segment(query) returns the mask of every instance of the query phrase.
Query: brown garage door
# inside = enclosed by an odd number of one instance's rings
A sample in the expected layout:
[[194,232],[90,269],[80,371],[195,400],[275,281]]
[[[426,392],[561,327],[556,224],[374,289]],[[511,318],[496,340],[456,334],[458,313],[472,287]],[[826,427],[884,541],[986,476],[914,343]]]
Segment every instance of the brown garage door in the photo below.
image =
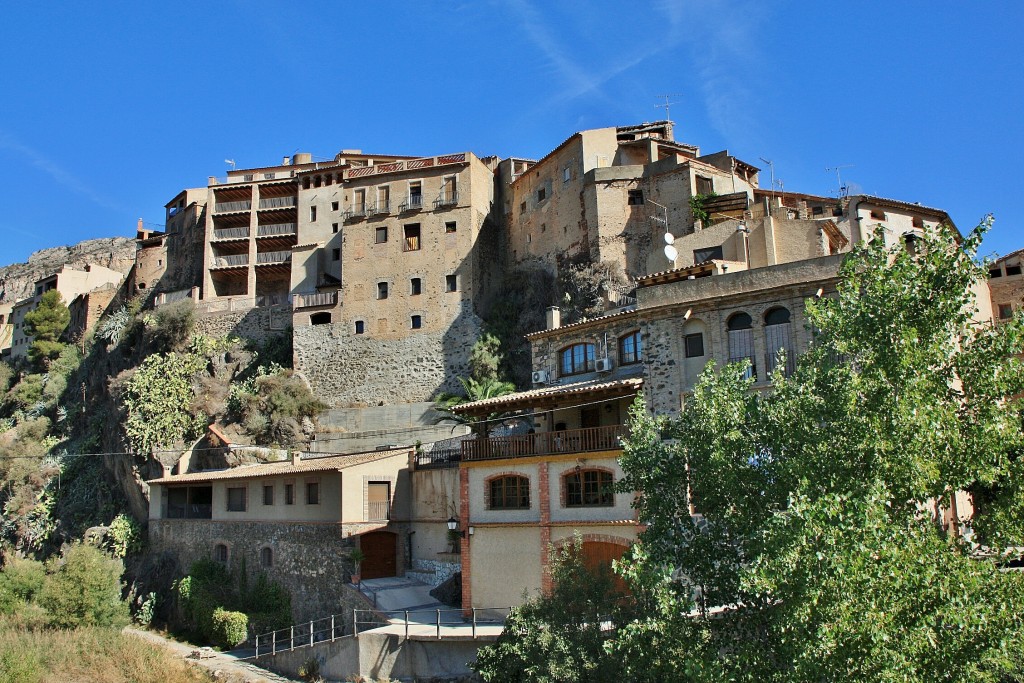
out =
[[599,567],[605,567],[613,578],[616,590],[625,592],[627,587],[624,581],[617,575],[612,572],[612,561],[620,559],[627,549],[626,546],[606,542],[592,541],[585,541],[582,545],[582,550],[584,565],[592,571],[596,571]]
[[364,559],[361,564],[361,578],[368,579],[396,576],[397,567],[397,534],[384,531],[377,531],[365,534],[360,537],[360,546],[364,554]]

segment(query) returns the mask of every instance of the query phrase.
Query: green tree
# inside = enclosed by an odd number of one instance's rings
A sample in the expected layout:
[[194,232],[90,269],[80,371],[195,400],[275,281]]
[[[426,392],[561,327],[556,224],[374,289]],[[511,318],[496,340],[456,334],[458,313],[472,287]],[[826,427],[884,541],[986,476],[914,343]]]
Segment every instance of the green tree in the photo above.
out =
[[[649,525],[642,537],[643,557],[629,572],[658,596],[650,616],[623,627],[614,646],[630,680],[658,680],[651,672],[676,680],[791,681],[1001,681],[1021,673],[1017,663],[1024,641],[1024,576],[1000,570],[1000,555],[1024,538],[1021,405],[1008,399],[1024,391],[1024,370],[1013,356],[1024,348],[1021,320],[998,328],[974,323],[974,289],[985,277],[985,267],[973,260],[988,225],[982,224],[963,240],[947,226],[924,238],[914,254],[886,246],[881,230],[843,262],[838,297],[808,302],[807,313],[816,339],[790,379],[776,373],[771,394],[754,394],[741,366],[708,367],[678,418],[655,420],[634,407],[634,428],[623,455],[624,489],[640,491],[639,514]],[[944,531],[933,517],[938,506],[952,507],[957,490],[989,493],[972,531],[988,545],[986,554],[960,537],[956,521]],[[688,491],[702,515],[690,517]]]
[[80,543],[72,545],[64,557],[54,563],[39,596],[39,603],[48,611],[51,624],[65,629],[80,626],[123,626],[129,622],[127,604],[121,600],[122,585],[120,579],[123,569],[121,561],[110,557],[95,547]]
[[121,402],[126,414],[123,426],[130,445],[141,452],[149,452],[162,446],[171,445],[185,438],[196,436],[205,425],[205,416],[193,413],[190,408],[194,394],[192,384],[193,376],[206,366],[206,360],[197,354],[173,353],[149,355],[124,383],[121,394]]
[[620,681],[618,663],[605,648],[609,624],[615,621],[628,621],[627,614],[622,611],[622,594],[617,591],[611,570],[607,568],[589,569],[582,560],[582,540],[578,538],[555,554],[552,570],[553,589],[550,594],[537,597],[512,610],[502,633],[494,644],[480,648],[474,667],[484,680],[505,683],[594,683]]
[[471,378],[479,382],[487,380],[500,380],[500,366],[502,362],[501,343],[497,336],[485,332],[472,347],[469,361]]
[[25,333],[33,338],[28,350],[29,359],[38,366],[45,366],[52,359],[57,357],[65,345],[58,341],[70,323],[70,313],[58,290],[49,290],[42,295],[36,308],[24,315],[23,329]]

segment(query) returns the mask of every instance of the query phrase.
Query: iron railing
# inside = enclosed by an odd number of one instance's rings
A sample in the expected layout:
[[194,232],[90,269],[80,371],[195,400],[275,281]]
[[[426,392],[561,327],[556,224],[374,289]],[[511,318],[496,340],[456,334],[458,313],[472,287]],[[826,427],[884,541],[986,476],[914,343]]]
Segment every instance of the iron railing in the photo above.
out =
[[398,213],[403,213],[411,211],[417,211],[422,209],[423,207],[422,195],[410,195],[407,200],[399,205]]
[[451,448],[436,449],[425,451],[420,451],[415,454],[415,465],[416,469],[424,469],[457,467],[462,458],[462,452],[461,447],[449,447]]
[[365,217],[368,213],[368,208],[366,204],[356,204],[342,214],[343,220],[353,220]]
[[390,214],[390,201],[378,201],[376,204],[369,207],[368,212],[369,216],[370,215]]
[[433,204],[435,209],[443,207],[458,205],[459,197],[458,192],[446,192],[441,193],[438,198],[434,200]]
[[623,424],[598,427],[479,439],[465,440],[461,443],[461,456],[464,461],[482,460],[565,453],[576,453],[618,450],[622,448],[621,439],[626,433],[626,428]]

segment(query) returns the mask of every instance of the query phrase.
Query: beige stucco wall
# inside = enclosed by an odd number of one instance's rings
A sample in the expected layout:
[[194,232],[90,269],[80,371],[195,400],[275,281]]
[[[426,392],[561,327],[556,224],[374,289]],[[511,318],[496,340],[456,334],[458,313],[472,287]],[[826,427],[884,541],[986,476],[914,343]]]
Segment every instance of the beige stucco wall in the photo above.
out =
[[373,482],[390,482],[391,508],[391,518],[397,520],[407,520],[409,515],[408,451],[401,451],[390,457],[347,468],[342,473],[345,495],[342,500],[342,521],[346,523],[368,521],[367,503],[367,485]]
[[507,526],[476,528],[470,542],[472,557],[471,588],[473,607],[497,607],[519,605],[527,598],[536,597],[541,587],[541,553],[540,530],[535,526]]
[[459,482],[459,470],[455,468],[417,470],[410,473],[412,498],[410,518],[412,535],[412,549],[413,557],[419,559],[436,559],[436,555],[447,551],[449,545],[447,537],[447,520],[451,517],[459,518],[461,513],[458,494]]

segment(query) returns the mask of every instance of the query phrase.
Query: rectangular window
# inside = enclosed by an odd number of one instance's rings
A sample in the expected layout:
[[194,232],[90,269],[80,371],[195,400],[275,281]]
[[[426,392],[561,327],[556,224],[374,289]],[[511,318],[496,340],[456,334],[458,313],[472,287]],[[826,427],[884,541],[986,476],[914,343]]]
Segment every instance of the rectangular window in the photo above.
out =
[[1022,271],[1021,265],[1007,265],[1005,270],[1007,276],[1017,276],[1021,275]]
[[367,484],[367,519],[370,521],[384,521],[389,519],[390,482],[374,482]]
[[332,249],[332,261],[339,261],[340,259],[340,248],[336,248]]
[[989,271],[989,277],[992,278],[997,278],[1002,277],[1002,273],[1000,269],[998,268],[994,268]]
[[445,234],[451,234],[457,232],[457,227],[456,222],[450,221],[445,223]]
[[252,174],[245,174],[243,177],[245,182],[252,182],[254,179],[254,175]]
[[388,299],[388,282],[377,282],[377,299],[379,300]]
[[884,211],[880,209],[872,209],[870,213],[870,218],[877,220],[886,220],[886,215]]
[[404,251],[413,251],[420,250],[421,246],[420,239],[420,224],[410,224],[404,226]]
[[422,282],[421,278],[411,278],[410,283],[410,295],[415,296],[422,294]]
[[364,321],[360,320],[355,320],[355,334],[359,335],[364,334],[365,329],[365,325]]
[[377,188],[377,211],[381,213],[386,213],[390,211],[390,190],[389,186],[381,186]]
[[571,168],[567,166],[563,170],[563,182],[566,183],[570,182],[571,178]]
[[523,201],[520,206],[520,212],[521,214],[525,214],[527,209],[527,202]]
[[387,226],[380,226],[375,229],[375,244],[379,244],[386,243],[388,239],[387,230]]
[[332,223],[332,233],[338,233],[339,229],[338,223]]
[[543,202],[546,198],[546,188],[543,187],[537,190],[537,199],[538,203]]
[[458,291],[457,275],[454,274],[450,274],[445,276],[445,292],[454,292]]
[[333,201],[331,205],[332,211],[338,211],[339,209],[339,202],[337,201]]
[[694,259],[694,264],[700,264],[713,259],[719,260],[723,260],[723,250],[721,246],[701,249],[697,249],[693,251]]
[[420,181],[411,181],[409,184],[409,209],[417,209],[422,207],[422,185]]
[[812,207],[812,215],[815,216],[822,216],[824,212],[824,207],[820,206],[816,206]]
[[274,487],[271,485],[264,485],[263,488],[263,504],[266,506],[270,506],[274,505]]
[[1013,317],[1013,312],[1011,304],[998,304],[998,312],[999,318],[1004,320],[1009,319]]
[[702,333],[686,334],[684,340],[686,358],[703,357],[704,355],[704,346]]
[[273,173],[265,173],[263,176],[265,180],[271,180],[275,178],[275,174]]
[[627,205],[644,205],[644,199],[643,190],[637,189],[635,190],[627,190]]
[[353,204],[352,209],[355,215],[364,215],[366,211],[366,198],[365,189],[359,189],[354,191],[353,196]]
[[410,325],[411,329],[420,329],[422,326],[422,315],[412,315],[410,319]]
[[309,218],[311,222],[315,222],[317,219],[317,208],[315,205],[309,207],[309,214],[310,218]]
[[620,363],[624,365],[642,362],[643,358],[643,338],[638,330],[619,339],[619,355]]
[[319,482],[312,481],[314,482],[306,482],[305,486],[306,498],[306,505],[318,505],[320,501],[319,498]]
[[227,490],[227,511],[246,511],[246,488],[242,487],[229,487]]
[[285,493],[285,505],[294,505],[294,484],[290,483],[286,483],[284,487]]
[[714,192],[713,181],[710,177],[696,176],[696,193],[699,195],[709,195]]

